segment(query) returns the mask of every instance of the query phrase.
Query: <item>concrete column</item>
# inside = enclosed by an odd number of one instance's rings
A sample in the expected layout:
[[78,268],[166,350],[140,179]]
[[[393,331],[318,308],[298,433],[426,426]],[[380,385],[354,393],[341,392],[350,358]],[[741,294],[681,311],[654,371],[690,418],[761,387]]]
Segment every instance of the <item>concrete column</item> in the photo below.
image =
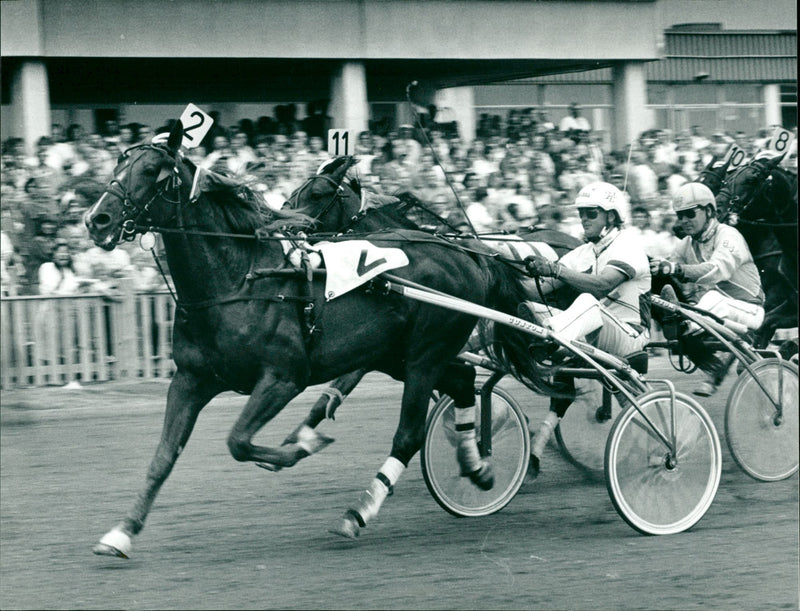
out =
[[334,73],[331,79],[330,96],[331,100],[328,109],[328,114],[331,118],[331,128],[338,129],[348,129],[356,135],[360,132],[368,129],[369,121],[369,108],[367,98],[366,70],[362,62],[344,62]]
[[776,125],[782,125],[782,115],[780,103],[780,86],[777,84],[765,84],[762,90],[762,98],[764,106],[765,116],[765,126]]
[[474,89],[470,87],[452,87],[437,91],[434,97],[434,103],[437,108],[437,122],[453,120],[457,121],[461,138],[466,142],[472,142],[476,135],[476,118],[474,96]]
[[25,141],[28,152],[32,154],[36,142],[41,136],[50,135],[51,127],[51,120],[49,90],[46,65],[41,61],[31,60],[23,63],[12,77],[11,88],[12,125],[10,130],[12,135],[16,137],[22,137]]
[[614,107],[613,116],[612,148],[621,150],[625,148],[644,131],[655,126],[652,113],[647,106],[647,92],[645,71],[643,62],[626,62],[614,66],[612,70],[613,82],[613,103]]

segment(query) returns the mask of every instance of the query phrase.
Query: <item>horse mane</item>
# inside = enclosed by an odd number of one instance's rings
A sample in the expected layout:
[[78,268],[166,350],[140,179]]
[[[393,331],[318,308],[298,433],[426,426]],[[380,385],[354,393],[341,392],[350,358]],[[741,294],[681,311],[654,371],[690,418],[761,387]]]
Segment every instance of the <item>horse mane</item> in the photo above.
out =
[[[226,172],[215,172],[226,179],[225,183],[216,185],[214,189],[202,193],[212,205],[213,209],[219,212],[221,219],[234,233],[253,234],[261,229],[269,233],[287,228],[308,229],[314,226],[314,220],[305,214],[290,210],[275,210],[269,207],[262,195],[253,189],[239,177]],[[196,165],[184,157],[184,162],[194,175],[197,170]]]

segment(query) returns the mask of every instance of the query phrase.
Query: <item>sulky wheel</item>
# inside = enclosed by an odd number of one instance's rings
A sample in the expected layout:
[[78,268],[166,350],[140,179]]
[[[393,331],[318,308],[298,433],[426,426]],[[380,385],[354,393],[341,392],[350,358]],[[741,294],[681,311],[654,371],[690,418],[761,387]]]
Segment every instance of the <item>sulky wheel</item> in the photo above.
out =
[[616,398],[611,397],[609,410],[603,408],[603,385],[598,380],[575,380],[579,393],[562,418],[555,430],[555,439],[560,451],[569,462],[596,479],[602,479],[604,472],[604,458],[607,439],[614,421],[621,410]]
[[798,368],[796,364],[775,358],[767,358],[751,364],[752,372],[776,401],[780,397],[781,411],[779,412],[750,373],[744,370],[734,383],[728,398],[725,417],[727,444],[736,463],[750,476],[761,481],[778,481],[793,475],[798,469]]
[[[526,417],[517,403],[508,393],[499,388],[494,388],[491,395],[492,409],[492,452],[489,458],[494,469],[495,481],[492,489],[483,491],[473,484],[468,477],[462,477],[456,455],[457,442],[455,433],[453,400],[445,394],[431,409],[426,428],[426,434],[421,453],[421,467],[425,482],[431,494],[440,506],[455,516],[472,517],[490,515],[500,510],[508,504],[520,488],[525,478],[529,459],[530,446]],[[479,443],[482,433],[480,426],[481,408],[479,400],[476,410],[476,426]]]
[[641,411],[647,418],[677,450],[674,454],[655,433],[653,428],[634,407],[627,408],[617,419],[609,435],[605,458],[606,483],[612,502],[620,516],[637,531],[646,534],[658,535],[679,533],[691,527],[701,519],[712,503],[720,482],[722,462],[720,442],[715,428],[709,416],[697,402],[685,395],[676,392],[673,401],[669,391],[665,389],[649,392],[638,399]]

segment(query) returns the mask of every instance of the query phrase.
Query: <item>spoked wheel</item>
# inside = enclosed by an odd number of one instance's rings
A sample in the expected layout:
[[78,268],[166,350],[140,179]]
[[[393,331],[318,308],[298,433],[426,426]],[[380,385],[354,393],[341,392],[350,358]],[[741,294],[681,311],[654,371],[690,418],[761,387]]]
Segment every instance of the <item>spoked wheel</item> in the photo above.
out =
[[678,451],[673,454],[642,416],[632,405],[616,419],[609,436],[606,451],[605,468],[607,489],[618,513],[634,529],[645,534],[659,535],[679,533],[691,527],[701,519],[711,505],[720,483],[722,462],[720,442],[715,428],[709,416],[697,402],[685,395],[676,392],[673,403],[669,390],[651,391],[638,399],[641,411]]
[[778,481],[789,477],[798,471],[798,380],[798,368],[796,364],[775,358],[766,358],[751,365],[754,374],[776,402],[780,399],[781,412],[779,412],[750,373],[744,370],[734,383],[728,398],[725,419],[727,443],[735,462],[750,476],[761,481]]
[[[425,482],[431,494],[440,506],[450,513],[458,516],[471,517],[490,515],[500,510],[508,504],[522,485],[528,466],[530,446],[526,417],[517,403],[506,391],[495,387],[492,391],[492,452],[489,458],[494,469],[495,481],[491,490],[482,491],[466,477],[462,477],[456,455],[457,440],[455,429],[453,399],[444,394],[434,406],[428,418],[425,440],[421,452],[421,467]],[[480,419],[481,409],[479,400],[476,410],[477,438],[481,439]]]
[[611,398],[610,413],[603,408],[603,385],[597,380],[575,380],[579,393],[577,397],[567,410],[555,430],[555,438],[560,451],[568,461],[594,478],[601,479],[604,474],[604,460],[606,444],[613,422],[622,410],[615,398]]

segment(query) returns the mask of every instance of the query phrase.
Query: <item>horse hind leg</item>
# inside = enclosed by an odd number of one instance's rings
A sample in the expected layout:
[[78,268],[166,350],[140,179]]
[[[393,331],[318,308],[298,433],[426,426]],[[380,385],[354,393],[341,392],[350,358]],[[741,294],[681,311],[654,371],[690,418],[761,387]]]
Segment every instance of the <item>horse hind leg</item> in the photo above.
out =
[[170,473],[177,459],[188,440],[201,410],[221,389],[214,383],[178,370],[170,385],[167,398],[167,406],[160,441],[149,467],[145,485],[133,507],[125,519],[103,536],[93,549],[94,554],[128,558],[132,547],[132,538],[142,530],[145,520],[162,485]]
[[468,477],[472,483],[482,490],[490,490],[494,484],[494,472],[490,461],[480,455],[477,440],[475,421],[476,421],[475,396],[475,370],[473,366],[467,364],[454,362],[448,365],[436,386],[437,390],[450,396],[453,400],[455,429],[457,441],[457,460],[460,466],[462,477]]

